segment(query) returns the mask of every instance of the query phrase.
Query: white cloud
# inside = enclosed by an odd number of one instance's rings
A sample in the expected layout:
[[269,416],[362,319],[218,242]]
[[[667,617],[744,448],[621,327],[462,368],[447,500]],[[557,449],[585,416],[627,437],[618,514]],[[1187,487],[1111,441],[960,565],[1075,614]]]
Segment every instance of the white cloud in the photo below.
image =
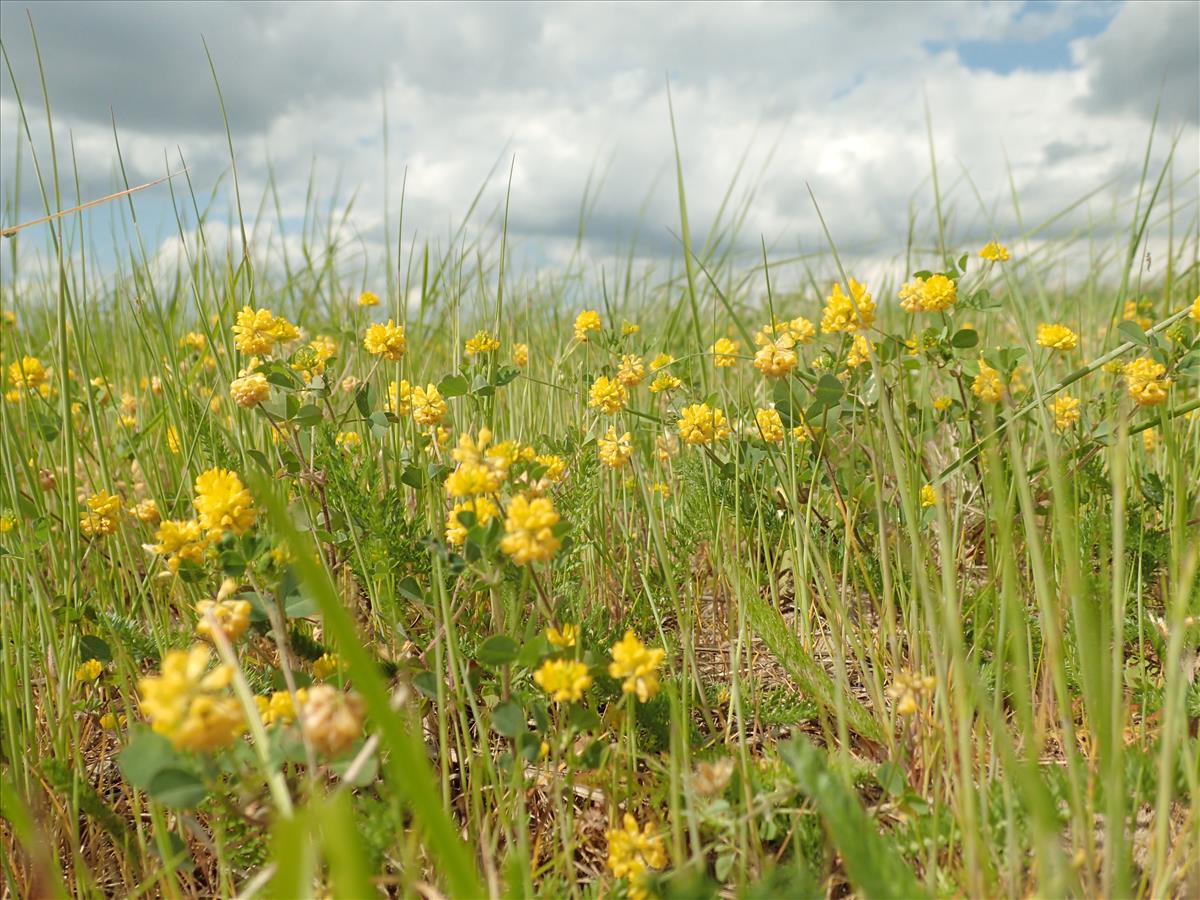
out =
[[[104,54],[102,34],[85,34],[57,9],[34,8],[54,26],[42,49],[53,71],[52,93],[65,98],[58,126],[73,133],[87,193],[110,190],[115,154],[101,92],[116,107],[130,180],[156,178],[182,149],[200,193],[206,194],[228,161],[197,31],[209,39],[232,118],[245,206],[256,211],[272,170],[282,214],[292,227],[306,215],[310,177],[326,210],[335,184],[355,205],[346,229],[378,270],[385,245],[382,128],[385,94],[390,133],[390,225],[397,226],[401,174],[406,170],[405,231],[446,245],[487,174],[498,164],[470,230],[495,240],[510,158],[515,157],[509,232],[529,262],[569,259],[588,173],[605,175],[590,218],[589,260],[607,260],[637,233],[646,256],[677,255],[678,218],[664,77],[670,75],[695,242],[701,244],[746,153],[747,160],[725,216],[728,224],[752,188],[739,236],[747,256],[756,255],[761,235],[779,256],[824,248],[806,185],[810,184],[841,247],[866,257],[889,258],[903,252],[911,209],[924,244],[935,230],[923,104],[931,109],[943,193],[951,225],[964,240],[1020,230],[1009,196],[1009,172],[1021,199],[1022,222],[1031,227],[1112,179],[1113,185],[1056,225],[1063,234],[1131,199],[1148,131],[1137,91],[1155,93],[1162,73],[1124,64],[1135,47],[1169,46],[1169,97],[1186,94],[1188,43],[1154,11],[1127,5],[1100,37],[1074,42],[1074,68],[1001,74],[965,68],[954,52],[924,49],[963,40],[1044,40],[1096,9],[1065,4],[1024,8],[1020,4],[864,5],[840,4],[520,4],[443,7],[305,3],[289,6],[162,6],[162,21],[125,29]],[[1186,107],[1163,106],[1181,137],[1176,175],[1194,203],[1200,137]],[[170,241],[175,224],[160,188],[136,201]],[[90,19],[93,28],[119,32],[131,13],[112,7],[113,25]],[[6,134],[15,112],[9,94],[0,104]],[[146,85],[142,63],[167,70]],[[1158,140],[1153,160],[1160,165],[1167,142]],[[11,162],[0,163],[7,193]],[[6,48],[21,43],[5,29]],[[34,131],[45,124],[33,108]]]

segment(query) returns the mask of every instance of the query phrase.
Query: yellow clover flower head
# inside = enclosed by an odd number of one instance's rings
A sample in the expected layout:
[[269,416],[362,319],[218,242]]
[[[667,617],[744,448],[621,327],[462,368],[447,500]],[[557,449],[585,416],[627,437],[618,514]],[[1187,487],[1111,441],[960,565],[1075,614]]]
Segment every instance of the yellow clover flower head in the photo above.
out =
[[407,345],[404,326],[395,324],[393,320],[389,319],[386,324],[372,324],[366,331],[364,338],[364,347],[371,355],[380,356],[390,361],[399,361],[405,354]]
[[979,252],[980,257],[990,262],[1002,262],[1010,260],[1009,250],[1003,245],[994,240],[987,243]]
[[1140,406],[1156,406],[1165,402],[1169,390],[1173,383],[1172,379],[1166,376],[1166,367],[1161,363],[1148,357],[1141,357],[1129,363],[1122,371],[1129,396]]
[[1081,414],[1079,410],[1082,401],[1067,394],[1061,394],[1054,399],[1050,406],[1054,419],[1056,431],[1062,433],[1073,427],[1080,420]]
[[500,348],[501,342],[489,332],[485,330],[480,330],[471,338],[465,342],[465,351],[468,356],[483,355],[494,351]]
[[376,293],[371,291],[363,291],[359,296],[357,300],[357,305],[361,307],[373,307],[379,305],[380,299]]
[[574,324],[574,336],[577,341],[584,342],[588,341],[590,332],[601,330],[601,320],[597,311],[593,310],[583,310],[577,317]]
[[713,362],[716,367],[733,367],[737,361],[736,355],[740,348],[738,343],[726,337],[722,337],[716,340],[710,349],[713,356]]
[[649,896],[643,883],[648,870],[665,868],[668,861],[664,842],[651,823],[647,823],[644,829],[640,828],[636,819],[631,813],[624,813],[621,827],[607,831],[608,847],[607,865],[616,878],[629,878],[631,888],[630,896],[640,898]]
[[632,436],[629,431],[618,437],[614,428],[610,427],[603,437],[599,438],[597,443],[600,462],[608,468],[618,469],[626,465],[632,454]]
[[1067,351],[1075,349],[1078,343],[1078,335],[1065,325],[1043,323],[1038,326],[1036,338],[1038,345],[1049,349]]
[[356,692],[344,692],[329,684],[319,684],[308,689],[308,695],[302,704],[301,720],[304,733],[317,751],[333,758],[348,749],[361,734],[365,715],[365,703]]
[[138,682],[139,705],[155,731],[166,736],[177,748],[201,751],[211,750],[231,744],[244,729],[244,719],[238,702],[226,691],[235,674],[230,666],[220,665],[209,671],[210,651],[206,645],[197,644],[187,651],[169,651],[163,659],[159,676],[144,677]]
[[686,443],[694,445],[707,445],[723,439],[730,434],[730,429],[723,411],[718,408],[714,408],[705,403],[686,406],[681,412],[677,427],[680,436]]
[[551,501],[545,497],[531,499],[518,495],[509,503],[505,525],[505,535],[501,541],[500,548],[516,565],[523,566],[533,562],[546,561],[552,558],[562,544],[553,531],[560,518]]
[[624,385],[618,380],[611,380],[605,376],[599,376],[590,388],[588,406],[598,408],[606,415],[613,415],[620,411],[628,400],[628,393]]
[[412,412],[413,420],[419,424],[427,426],[437,425],[447,413],[448,408],[446,403],[436,386],[430,383],[423,388],[415,387],[412,392]]
[[840,283],[834,283],[823,310],[821,329],[823,333],[845,332],[850,333],[871,327],[874,322],[874,302],[866,287],[851,277],[849,281],[850,295],[845,294]]
[[226,531],[230,531],[239,536],[245,533],[253,524],[256,518],[256,512],[251,495],[235,472],[219,468],[213,468],[202,473],[196,478],[194,505],[197,511],[200,528],[208,535],[218,537]]
[[548,641],[552,646],[558,649],[568,649],[576,646],[578,633],[577,626],[568,623],[558,627],[551,626],[546,629],[545,634]]
[[592,683],[592,679],[585,664],[574,660],[546,660],[533,676],[535,683],[550,695],[555,703],[576,702],[582,699],[584,693]]
[[627,630],[623,639],[611,647],[612,662],[609,667],[609,675],[615,678],[623,679],[622,690],[623,694],[636,694],[640,702],[645,703],[656,695],[659,689],[658,669],[665,657],[665,650],[658,648],[653,649],[647,648],[632,630]]
[[755,414],[755,422],[759,436],[768,443],[774,443],[782,441],[784,436],[784,429],[779,412],[772,408],[759,408]]

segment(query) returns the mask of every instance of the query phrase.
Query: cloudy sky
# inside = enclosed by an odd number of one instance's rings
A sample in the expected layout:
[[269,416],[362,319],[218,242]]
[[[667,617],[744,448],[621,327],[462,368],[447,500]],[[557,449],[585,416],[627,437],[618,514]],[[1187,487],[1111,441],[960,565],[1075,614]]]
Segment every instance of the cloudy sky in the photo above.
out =
[[[670,81],[694,232],[703,237],[741,165],[734,201],[748,197],[740,241],[751,254],[762,236],[779,255],[818,248],[818,226],[805,184],[811,185],[839,242],[869,252],[901,252],[911,214],[926,235],[933,229],[924,103],[929,103],[943,189],[950,194],[953,226],[963,239],[1018,230],[1008,184],[1010,169],[1027,227],[1101,187],[1101,191],[1055,227],[1066,230],[1107,216],[1134,191],[1156,101],[1162,98],[1155,161],[1178,135],[1177,189],[1195,213],[1200,67],[1200,5],[1194,2],[968,3],[437,3],[84,3],[3,1],[0,35],[40,153],[45,153],[46,124],[26,9],[37,30],[60,149],[72,139],[85,200],[117,188],[114,117],[131,183],[149,181],[185,157],[197,189],[206,195],[222,182],[229,156],[204,41],[224,91],[246,206],[257,208],[271,166],[285,220],[292,229],[303,219],[310,179],[322,204],[356,198],[347,229],[367,259],[383,245],[386,171],[393,228],[406,172],[405,237],[445,239],[487,181],[474,228],[488,229],[513,164],[510,233],[525,261],[553,265],[573,247],[586,183],[596,185],[586,248],[600,258],[637,236],[642,255],[671,254],[678,225],[666,83]],[[25,152],[21,211],[12,208],[19,115],[8,71],[0,79],[0,171],[5,223],[40,213]],[[165,187],[138,195],[139,218],[152,243],[170,242],[175,224]]]

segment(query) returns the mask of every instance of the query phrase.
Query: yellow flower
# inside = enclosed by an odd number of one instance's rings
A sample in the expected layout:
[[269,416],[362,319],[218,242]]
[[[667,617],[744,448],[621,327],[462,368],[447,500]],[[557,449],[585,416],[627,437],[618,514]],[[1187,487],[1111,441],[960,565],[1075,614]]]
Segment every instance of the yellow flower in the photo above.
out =
[[957,285],[953,280],[941,274],[934,274],[927,279],[918,277],[903,286],[899,293],[902,308],[908,312],[940,312],[954,306],[957,300]]
[[529,349],[527,344],[523,343],[517,343],[513,345],[512,356],[513,365],[524,368],[528,363],[529,357]]
[[434,384],[427,384],[425,388],[417,387],[412,390],[412,413],[414,421],[421,425],[429,426],[438,424],[447,412],[447,404]]
[[358,432],[350,431],[341,431],[336,435],[335,440],[336,446],[343,451],[350,454],[362,446],[362,437]]
[[23,356],[21,360],[10,364],[8,368],[9,379],[15,386],[27,389],[33,389],[49,380],[49,372],[36,357],[28,356]]
[[716,340],[711,348],[714,365],[718,367],[732,367],[737,363],[736,355],[740,349],[737,343],[728,338],[723,337]]
[[574,324],[574,336],[577,341],[585,342],[589,339],[588,334],[591,331],[599,331],[601,328],[601,321],[598,312],[594,310],[583,310],[577,317]]
[[637,324],[626,321],[622,322],[621,332],[622,336],[628,336],[639,333],[641,330],[641,326]]
[[346,666],[338,654],[326,652],[312,663],[312,671],[314,678],[323,680],[337,673],[345,672]]
[[228,746],[244,729],[244,719],[238,703],[226,690],[233,678],[233,668],[221,664],[209,672],[210,650],[206,645],[196,644],[188,651],[170,651],[163,658],[160,675],[141,678],[138,684],[139,704],[155,731],[166,736],[177,748],[205,751]]
[[933,507],[936,503],[936,493],[933,485],[927,483],[920,488],[920,504],[922,508],[926,508]]
[[655,394],[673,390],[677,388],[682,384],[682,380],[671,373],[667,371],[661,371],[656,374],[650,385],[650,391]]
[[166,433],[166,439],[169,451],[173,454],[179,454],[181,451],[181,445],[177,429],[173,426],[168,426]]
[[90,683],[95,681],[99,678],[103,671],[103,665],[100,660],[94,659],[90,659],[83,663],[75,670],[74,677],[75,683]]
[[233,380],[230,384],[230,393],[237,405],[244,408],[253,408],[267,399],[270,393],[270,385],[265,375],[260,372],[252,372]]
[[160,523],[155,536],[156,544],[146,546],[151,552],[168,557],[167,564],[171,571],[177,571],[183,562],[199,565],[202,561],[209,542],[204,535],[198,520],[165,520]]
[[296,326],[283,317],[275,317],[272,329],[272,334],[276,342],[282,344],[289,343],[298,339],[300,335]]
[[574,660],[547,660],[533,675],[534,682],[550,695],[555,703],[574,702],[581,700],[585,691],[592,683],[592,679],[585,664]]
[[677,426],[680,437],[687,443],[695,445],[707,445],[723,439],[729,435],[730,429],[722,410],[711,407],[707,404],[702,403],[685,407],[681,412]]
[[210,613],[216,622],[216,626],[230,642],[235,642],[246,632],[250,621],[251,605],[249,601],[243,600],[219,599],[215,601],[205,600],[197,602],[196,609],[199,616],[196,627],[197,636],[211,639],[213,635],[213,627],[209,620]]
[[566,472],[566,462],[561,456],[550,454],[544,454],[535,456],[534,462],[546,468],[544,477],[555,483],[561,482],[565,476]]
[[501,345],[501,341],[485,330],[480,330],[471,338],[465,342],[465,351],[467,355],[479,355],[486,354],[498,349]]
[[399,382],[391,381],[388,388],[388,399],[386,403],[386,410],[400,417],[407,416],[411,411],[412,386],[406,379]]
[[593,384],[589,393],[589,406],[599,408],[604,414],[613,415],[622,409],[628,398],[627,390],[620,381],[612,380],[605,376],[599,376]]
[[371,291],[364,291],[359,296],[357,302],[358,306],[363,307],[373,307],[379,305],[380,299],[378,295]]
[[674,362],[674,357],[667,353],[659,352],[650,362],[650,367],[651,371],[656,372]]
[[1130,397],[1141,406],[1154,406],[1163,403],[1167,398],[1167,393],[1173,383],[1172,379],[1166,377],[1166,366],[1148,357],[1139,357],[1124,367],[1123,374]]
[[617,469],[626,465],[632,454],[631,432],[626,432],[618,438],[614,427],[610,427],[602,438],[598,438],[598,454],[601,463],[609,468]]
[[158,522],[160,518],[160,513],[156,503],[152,498],[148,498],[141,501],[134,506],[131,512],[138,521],[149,524],[153,524]]
[[[797,317],[791,320],[782,321],[776,320],[764,326],[755,334],[754,339],[755,344],[760,347],[765,346],[773,340],[781,342],[781,347],[790,348],[796,345],[810,343],[815,335],[815,327],[811,321],[803,317]],[[783,342],[784,337],[789,340]]]
[[512,559],[515,564],[523,566],[531,562],[550,560],[562,543],[554,533],[554,528],[559,522],[559,515],[548,498],[541,497],[530,500],[518,495],[509,503],[505,525],[505,535],[501,541],[501,550]]
[[607,832],[608,846],[607,863],[615,878],[629,878],[631,900],[641,900],[649,895],[644,883],[647,870],[664,868],[668,862],[664,842],[651,823],[647,823],[644,830],[639,828],[636,818],[630,812],[623,815],[623,827],[611,829]]
[[636,694],[640,702],[645,703],[656,695],[659,689],[658,669],[665,657],[665,650],[660,648],[650,649],[643,644],[632,630],[627,630],[623,639],[611,648],[612,662],[609,667],[609,675],[615,678],[623,679],[622,690],[623,694]]
[[1054,399],[1051,408],[1054,418],[1056,430],[1061,433],[1066,431],[1075,425],[1080,419],[1081,415],[1079,411],[1080,400],[1067,394],[1061,394]]
[[[255,701],[259,711],[260,717],[265,725],[282,724],[288,724],[296,719],[296,707],[291,693],[286,690],[274,691],[269,698],[264,696],[256,696]],[[305,688],[297,688],[295,700],[303,706],[307,701],[309,691]]]
[[766,339],[760,349],[756,351],[753,364],[761,373],[770,378],[780,378],[786,376],[797,364],[798,358],[793,349],[794,341],[790,334],[784,334],[776,340]]
[[636,387],[645,377],[645,367],[640,356],[633,354],[624,354],[617,374],[617,381],[626,388]]
[[479,494],[495,494],[508,476],[509,457],[486,454],[486,449],[492,435],[489,429],[483,428],[479,432],[477,441],[467,434],[460,435],[457,447],[451,451],[451,456],[458,464],[457,468],[446,480],[445,487],[448,494],[453,497],[461,497]]
[[846,365],[851,368],[856,368],[870,361],[870,353],[874,346],[863,334],[855,334],[852,340],[851,347],[846,360]]
[[1041,346],[1046,348],[1066,351],[1075,349],[1078,343],[1078,335],[1066,326],[1059,324],[1049,324],[1043,323],[1038,326],[1037,333],[1037,343]]
[[348,749],[361,734],[365,712],[365,705],[361,697],[353,692],[344,692],[328,684],[320,684],[310,688],[302,706],[301,717],[303,731],[316,750],[328,756],[336,756]]
[[919,698],[931,695],[936,686],[936,679],[930,676],[922,676],[915,674],[908,670],[900,670],[895,675],[892,683],[888,688],[886,692],[890,699],[897,700],[896,711],[899,715],[907,717],[916,713],[919,708]]
[[390,318],[386,324],[372,324],[367,330],[364,337],[364,347],[372,355],[381,356],[390,361],[399,361],[406,352],[407,345],[404,326],[395,324]]
[[567,623],[560,628],[551,626],[546,629],[545,635],[549,643],[557,649],[568,649],[576,646],[577,638],[577,629],[575,625]]
[[464,544],[468,531],[467,526],[461,523],[458,517],[460,512],[469,512],[475,515],[475,525],[484,526],[499,514],[499,509],[495,503],[486,497],[481,496],[456,503],[448,515],[446,523],[446,539],[448,543],[457,546]]
[[996,241],[990,241],[979,251],[979,256],[984,259],[991,262],[999,262],[1008,261],[1010,257],[1008,249],[1003,245]]
[[998,371],[992,367],[981,358],[979,362],[979,373],[973,380],[971,390],[978,398],[987,403],[997,403],[1001,400],[1004,390],[1003,382]]
[[669,484],[662,482],[657,482],[651,485],[651,491],[659,495],[665,500],[670,497],[671,490]]
[[954,399],[947,395],[939,395],[933,399],[932,404],[935,410],[941,412],[951,408]]
[[253,356],[267,354],[277,341],[277,324],[271,309],[255,309],[246,305],[238,314],[233,330],[236,348],[242,352]]
[[849,281],[850,295],[843,293],[840,283],[834,283],[830,294],[826,299],[821,324],[822,333],[853,332],[870,327],[874,321],[875,304],[865,285],[864,286],[851,277]]
[[1155,428],[1147,428],[1142,434],[1143,448],[1147,454],[1153,454],[1157,449],[1159,445],[1158,433]]
[[1192,303],[1190,308],[1189,317],[1194,320],[1200,322],[1200,295],[1197,296]]
[[81,514],[80,521],[81,530],[85,536],[107,536],[115,533],[118,526],[118,521],[117,517],[120,511],[121,503],[119,496],[112,495],[103,490],[88,497],[86,504],[89,510]]
[[213,468],[202,473],[196,478],[194,504],[198,514],[200,527],[209,535],[219,536],[228,530],[239,536],[245,533],[254,523],[256,515],[251,495],[235,472],[218,468]]
[[4,534],[12,532],[16,527],[18,520],[13,514],[0,515],[0,534]]
[[102,728],[111,731],[115,731],[120,726],[124,726],[127,717],[123,714],[114,714],[109,712],[102,715],[99,719],[99,723]]
[[766,442],[773,443],[782,441],[784,436],[784,430],[780,415],[777,410],[770,408],[759,408],[755,414],[755,421],[759,435]]

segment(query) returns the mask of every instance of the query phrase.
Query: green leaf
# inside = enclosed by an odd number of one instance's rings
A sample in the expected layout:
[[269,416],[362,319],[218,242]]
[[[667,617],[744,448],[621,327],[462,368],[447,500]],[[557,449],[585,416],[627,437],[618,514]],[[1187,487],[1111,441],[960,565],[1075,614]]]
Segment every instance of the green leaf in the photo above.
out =
[[519,705],[512,701],[506,701],[496,706],[492,713],[492,728],[498,733],[507,737],[514,738],[527,730],[525,713]]
[[821,376],[817,384],[815,393],[816,399],[826,406],[831,406],[839,401],[844,391],[843,385],[837,377],[831,374]]
[[163,736],[147,729],[143,729],[136,733],[130,742],[118,755],[118,764],[125,778],[137,787],[147,791],[155,776],[162,771],[179,765],[180,761],[171,743]]
[[94,635],[84,635],[80,641],[81,658],[84,662],[94,659],[104,662],[110,662],[112,658],[112,653],[108,644],[102,639]]
[[1144,346],[1150,346],[1150,341],[1145,332],[1136,322],[1126,320],[1119,323],[1117,327],[1118,333],[1122,336],[1125,341]]
[[403,471],[400,478],[400,482],[416,490],[424,486],[425,482],[425,475],[421,468],[415,465],[409,465]]
[[802,790],[810,796],[823,820],[834,843],[842,857],[849,880],[865,897],[902,900],[929,896],[893,844],[880,837],[876,823],[864,810],[856,793],[827,769],[823,753],[806,740],[797,738],[780,746],[780,754],[796,774]]
[[979,337],[978,332],[973,329],[968,329],[964,328],[957,331],[950,339],[950,345],[955,348],[960,349],[968,349],[976,346],[979,342]]
[[293,418],[294,422],[301,427],[307,428],[316,426],[322,420],[322,414],[320,408],[313,404],[306,404],[298,410]]
[[510,663],[517,658],[518,650],[518,645],[513,639],[505,635],[494,635],[484,640],[475,657],[479,663],[492,667],[499,667]]
[[464,396],[469,393],[470,385],[466,377],[459,375],[447,375],[439,382],[438,387],[439,392],[446,398],[450,398]]
[[152,799],[169,807],[177,809],[190,809],[199,804],[207,795],[207,790],[203,782],[192,772],[179,768],[167,768],[158,772],[151,780],[146,791]]
[[519,376],[520,370],[511,366],[502,366],[497,370],[493,379],[492,384],[498,387],[509,384]]
[[429,602],[416,579],[410,575],[401,580],[397,586],[398,593],[403,597],[413,602],[423,605],[429,605]]
[[363,384],[357,391],[355,397],[355,403],[358,411],[365,419],[371,415],[370,388],[370,384]]

